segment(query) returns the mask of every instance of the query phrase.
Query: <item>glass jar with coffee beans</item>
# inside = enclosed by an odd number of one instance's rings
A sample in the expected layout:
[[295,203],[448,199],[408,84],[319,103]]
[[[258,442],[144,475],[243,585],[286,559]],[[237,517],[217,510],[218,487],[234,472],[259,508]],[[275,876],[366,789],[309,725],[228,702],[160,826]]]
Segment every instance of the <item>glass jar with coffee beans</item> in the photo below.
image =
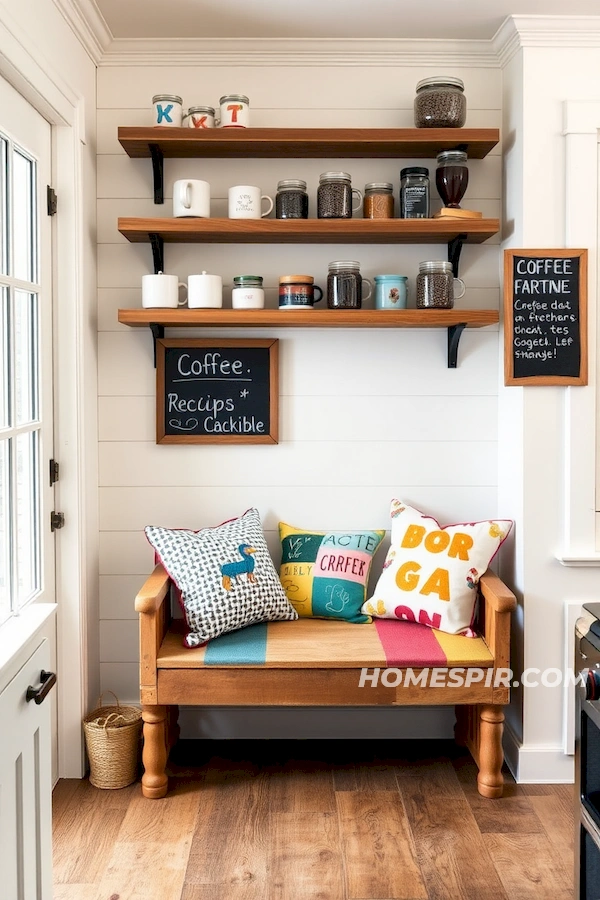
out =
[[[419,262],[419,273],[416,280],[416,308],[421,309],[453,309],[455,299],[460,299],[464,294],[466,289],[463,280],[454,277],[452,263],[441,260]],[[455,293],[455,282],[459,285],[459,293]]]
[[[363,199],[360,191],[351,187],[351,176],[344,172],[324,172],[320,176],[317,194],[317,218],[351,218],[354,211],[360,208]],[[351,202],[354,195],[356,202],[356,206]]]
[[416,96],[414,103],[414,111],[415,127],[420,128],[458,128],[464,126],[466,119],[466,111],[467,105],[464,93],[464,82],[459,78],[448,76],[436,76],[423,79],[417,83]]
[[394,218],[394,210],[393,184],[384,182],[366,183],[364,191],[363,216],[370,219],[381,218]]
[[[360,266],[359,261],[341,260],[330,262],[328,269],[327,292],[327,304],[329,309],[360,309],[363,301],[371,297],[372,285],[368,279],[363,279],[360,273]],[[363,295],[363,286],[368,285],[368,293]]]
[[429,170],[425,167],[414,166],[401,169],[400,196],[400,218],[414,219],[430,218],[430,193]]
[[277,219],[307,219],[309,203],[306,182],[299,179],[287,179],[278,182],[275,207]]

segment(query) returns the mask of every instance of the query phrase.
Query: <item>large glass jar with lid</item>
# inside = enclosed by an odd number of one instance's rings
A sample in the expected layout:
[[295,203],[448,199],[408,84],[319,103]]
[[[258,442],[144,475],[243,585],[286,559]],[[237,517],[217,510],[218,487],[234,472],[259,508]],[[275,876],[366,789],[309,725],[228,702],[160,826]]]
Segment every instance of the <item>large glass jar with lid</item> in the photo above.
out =
[[305,181],[298,179],[288,179],[278,181],[275,207],[277,219],[304,219],[308,218],[308,195],[306,191],[307,185]]
[[[433,308],[438,309],[453,309],[455,299],[459,299],[465,294],[465,286],[462,280],[454,277],[452,262],[441,260],[432,260],[419,263],[419,273],[416,280],[416,308],[421,309]],[[455,282],[459,287],[455,289]]]
[[[317,218],[351,218],[354,211],[360,208],[362,201],[362,193],[358,190],[352,188],[350,174],[343,172],[325,172],[320,175],[319,185],[317,193]],[[355,205],[351,202],[354,195]]]
[[418,81],[414,109],[415,127],[420,128],[458,128],[464,126],[466,119],[466,98],[464,94],[464,82],[459,78],[451,76],[434,76]]
[[[329,309],[361,309],[362,301],[367,299],[371,296],[372,286],[368,279],[363,279],[360,273],[360,265],[358,261],[342,260],[330,262],[328,267],[327,294],[327,304]],[[368,286],[368,293],[363,295],[364,284]]]

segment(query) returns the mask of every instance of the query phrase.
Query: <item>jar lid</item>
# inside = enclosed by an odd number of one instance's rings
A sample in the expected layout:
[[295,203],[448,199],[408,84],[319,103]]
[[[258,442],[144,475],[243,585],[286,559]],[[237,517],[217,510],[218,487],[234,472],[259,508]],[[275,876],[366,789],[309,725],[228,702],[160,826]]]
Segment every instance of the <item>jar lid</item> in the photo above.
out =
[[314,284],[314,277],[310,275],[288,275],[280,276],[279,281],[280,284],[290,284],[295,283],[310,284]]
[[169,101],[177,103],[182,104],[182,97],[177,95],[165,94],[160,94],[153,96],[152,101],[154,103],[160,101]]
[[258,284],[262,285],[263,280],[262,276],[250,275],[241,275],[233,277],[233,281],[235,285],[241,285]]
[[460,78],[452,76],[431,76],[421,80],[417,83],[416,90],[418,92],[423,89],[430,87],[454,87],[464,92],[464,82]]
[[467,163],[467,154],[465,151],[455,150],[446,150],[440,152],[437,156],[437,163],[440,164],[445,162],[462,163]]
[[408,277],[403,275],[395,274],[385,274],[381,275],[374,275],[374,282],[379,282],[387,280],[396,280],[407,281]]
[[360,266],[359,261],[345,260],[338,261],[333,261],[329,263],[329,271],[352,270],[359,270]]
[[393,191],[393,184],[385,182],[374,182],[365,184],[365,191]]
[[299,179],[286,179],[278,182],[277,186],[277,190],[286,190],[295,189],[305,191],[307,187],[307,182]]
[[215,115],[215,109],[210,106],[191,106],[187,111],[186,116],[196,113],[205,113],[209,114],[213,116]]
[[420,273],[444,273],[453,274],[453,267],[451,262],[443,260],[433,260],[429,261],[423,261],[419,263],[419,269]]
[[345,180],[349,182],[351,181],[351,177],[349,173],[343,172],[330,171],[322,173],[319,177],[320,181]]
[[227,101],[239,101],[249,105],[249,101],[248,97],[244,95],[234,94],[230,94],[220,97],[219,103],[221,104]]
[[425,176],[429,177],[429,172],[428,168],[416,166],[408,167],[402,168],[400,174],[401,178],[412,175]]

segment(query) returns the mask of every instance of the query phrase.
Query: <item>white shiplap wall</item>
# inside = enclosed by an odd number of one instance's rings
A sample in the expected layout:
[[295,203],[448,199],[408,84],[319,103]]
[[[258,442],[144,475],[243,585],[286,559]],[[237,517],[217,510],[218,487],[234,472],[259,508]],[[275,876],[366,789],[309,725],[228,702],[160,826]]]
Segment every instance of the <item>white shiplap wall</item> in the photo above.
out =
[[[212,215],[224,215],[228,186],[252,182],[273,196],[278,179],[297,176],[308,181],[313,216],[319,172],[336,167],[350,172],[355,188],[375,179],[393,181],[397,198],[400,167],[418,160],[165,160],[165,206],[153,206],[150,161],[129,159],[117,143],[117,126],[151,124],[150,105],[154,92],[181,93],[185,104],[218,104],[219,95],[232,91],[249,94],[253,126],[411,127],[415,82],[433,72],[430,67],[175,67],[155,67],[101,67],[98,71],[98,258],[101,684],[129,700],[137,699],[137,627],[132,598],[152,565],[152,553],[141,530],[145,524],[198,528],[220,522],[254,505],[260,510],[273,556],[278,563],[277,526],[279,519],[310,529],[387,528],[390,498],[399,496],[445,521],[471,520],[496,514],[498,329],[467,330],[462,339],[457,370],[446,369],[446,331],[304,330],[226,332],[230,336],[280,338],[280,443],[276,446],[157,446],[154,441],[155,380],[150,333],[117,324],[117,308],[141,306],[141,275],[153,270],[149,245],[130,245],[117,231],[117,216],[171,215],[172,181],[182,177],[204,178],[212,185]],[[443,246],[283,245],[166,245],[166,270],[182,279],[203,269],[223,275],[228,306],[233,275],[252,271],[265,277],[268,306],[275,306],[278,276],[290,272],[309,272],[324,286],[330,259],[360,259],[363,277],[391,271],[409,275],[411,295],[420,259],[443,258]],[[460,268],[468,290],[460,305],[472,308],[499,307],[499,240],[464,248]],[[465,81],[470,127],[501,126],[501,72],[493,68],[451,68]],[[470,163],[470,185],[463,204],[495,217],[501,214],[500,147],[486,159]]]

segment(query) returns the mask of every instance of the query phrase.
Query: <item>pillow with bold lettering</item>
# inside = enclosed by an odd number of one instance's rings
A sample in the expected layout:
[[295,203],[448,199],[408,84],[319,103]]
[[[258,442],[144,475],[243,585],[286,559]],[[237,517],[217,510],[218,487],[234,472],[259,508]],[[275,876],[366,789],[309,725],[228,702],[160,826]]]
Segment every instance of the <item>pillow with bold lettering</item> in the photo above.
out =
[[223,633],[239,629],[254,623],[277,620],[296,620],[298,616],[286,597],[269,553],[257,509],[250,509],[240,517],[211,528],[205,528],[199,531],[175,530],[153,526],[145,527],[145,535],[179,591],[188,631],[183,641],[186,646],[195,647]]
[[367,585],[373,557],[386,532],[369,530],[350,532],[316,532],[295,528],[280,521],[279,530],[282,546],[282,559],[280,571],[281,582],[288,598],[300,616],[340,619],[356,623],[369,623],[372,616],[360,612],[366,597]]
[[391,544],[383,569],[372,596],[361,609],[364,614],[384,618],[392,618],[420,623],[447,633],[473,636],[472,628],[479,578],[485,571],[512,527],[511,520],[497,520],[442,526],[434,519],[398,500],[393,500],[391,506]]

